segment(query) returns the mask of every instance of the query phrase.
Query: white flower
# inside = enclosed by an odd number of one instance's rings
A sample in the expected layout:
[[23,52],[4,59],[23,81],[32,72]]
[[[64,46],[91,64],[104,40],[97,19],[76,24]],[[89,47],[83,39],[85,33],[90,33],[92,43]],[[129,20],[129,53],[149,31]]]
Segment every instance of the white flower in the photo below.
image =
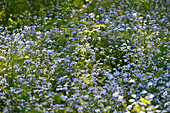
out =
[[143,94],[148,93],[146,92],[148,91],[144,90],[140,93]]
[[47,53],[53,53],[53,50],[47,50]]
[[149,13],[148,15],[145,16],[150,17]]
[[0,56],[0,61],[2,59],[6,60],[7,59],[3,56]]
[[164,107],[169,106],[170,106],[170,101],[169,101],[165,103],[164,106]]
[[95,112],[100,112],[100,109],[96,109]]
[[131,83],[135,83],[135,80],[132,79],[128,82]]
[[97,37],[99,41],[100,39],[101,41],[101,37]]
[[139,113],[146,113],[144,111],[140,111]]
[[134,94],[130,95],[134,98],[136,98],[136,94]]
[[110,22],[109,19],[106,19],[105,22],[106,23],[108,24]]
[[162,111],[160,110],[155,110],[156,113],[160,113]]
[[149,97],[149,98],[153,98],[155,95],[154,94],[150,94]]
[[135,99],[130,99],[129,102],[135,102]]
[[123,96],[119,96],[118,99],[121,100],[123,99]]
[[94,13],[90,13],[89,15],[92,19],[93,17],[94,19],[95,15]]
[[132,105],[128,105],[127,108],[129,110],[131,110],[133,106]]
[[133,13],[133,16],[137,16],[137,14],[135,13]]
[[115,92],[115,94],[114,92],[112,96],[114,97],[118,97],[119,93],[120,92]]
[[151,82],[150,82],[146,85],[151,86],[154,84]]

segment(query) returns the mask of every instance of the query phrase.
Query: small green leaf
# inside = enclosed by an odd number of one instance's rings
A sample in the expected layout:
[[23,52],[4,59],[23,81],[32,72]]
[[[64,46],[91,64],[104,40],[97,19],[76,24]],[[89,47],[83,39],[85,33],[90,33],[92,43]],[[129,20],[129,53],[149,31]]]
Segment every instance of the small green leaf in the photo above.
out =
[[146,99],[141,97],[140,100],[142,102],[146,104],[151,104],[151,102],[150,101]]
[[61,93],[57,95],[55,95],[53,96],[54,102],[55,104],[59,104],[64,102],[64,101],[60,96],[64,94]]
[[80,100],[81,105],[85,104],[84,103],[84,101],[81,97]]
[[40,111],[33,109],[35,110],[31,110],[27,112],[29,113],[42,113]]
[[25,95],[21,97],[23,98],[21,99],[25,99],[23,100],[28,101],[30,97],[28,95]]

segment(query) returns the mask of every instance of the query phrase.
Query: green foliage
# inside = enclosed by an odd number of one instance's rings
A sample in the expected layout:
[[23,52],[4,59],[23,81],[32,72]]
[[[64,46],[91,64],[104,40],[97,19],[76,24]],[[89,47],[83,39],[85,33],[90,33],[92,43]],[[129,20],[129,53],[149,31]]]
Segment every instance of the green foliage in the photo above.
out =
[[[5,1],[1,1],[0,4],[3,4],[4,6],[5,7],[1,7],[0,12],[0,24],[5,25],[3,26],[7,27],[11,24],[10,21],[11,20],[12,20],[14,24],[19,23],[23,25],[28,25],[34,24],[34,19],[31,19],[28,17],[33,16],[38,16],[42,17],[46,15],[46,13],[50,8],[54,8],[55,11],[59,11],[54,7],[57,3],[57,2],[62,3],[62,1],[58,1],[54,0],[50,2],[47,2],[43,0],[3,0]],[[20,25],[16,26],[18,27],[22,26]],[[52,3],[52,4],[49,3],[53,2]],[[54,6],[52,6],[53,3]],[[41,8],[44,7],[44,9]],[[52,15],[53,17],[55,16],[53,15]],[[29,23],[28,21],[29,19]]]
[[82,8],[84,4],[83,5],[83,0],[73,0],[73,3],[76,8],[81,9],[82,9]]
[[43,113],[37,110],[33,109],[33,110],[28,111],[28,113]]
[[154,113],[155,111],[159,106],[158,105],[154,107],[151,106],[151,102],[150,101],[146,99],[141,97],[140,100],[141,103],[142,101],[143,105],[138,104],[140,103],[135,104],[132,110],[131,111],[131,112],[136,113],[142,112],[140,111],[146,112],[147,107],[148,108],[151,108],[153,111]]
[[23,86],[21,87],[22,93],[21,95],[17,95],[16,98],[26,100],[24,101],[28,101],[30,97],[28,94],[28,92],[32,91],[32,89],[25,87],[27,86]]
[[[0,53],[1,58],[0,63],[1,75],[8,74],[2,77],[7,79],[8,86],[4,88],[0,87],[1,91],[6,93],[6,98],[12,98],[9,92],[10,87],[16,88],[16,84],[19,83],[15,75],[20,75],[21,73],[26,76],[29,72],[31,75],[35,74],[36,78],[43,77],[43,79],[52,80],[52,87],[48,89],[49,93],[51,91],[55,93],[52,97],[54,104],[61,104],[66,105],[62,110],[56,110],[56,112],[66,112],[66,108],[71,106],[67,106],[67,101],[61,98],[61,96],[65,95],[66,91],[56,91],[57,83],[58,81],[61,85],[65,84],[65,80],[60,82],[57,78],[67,75],[70,81],[74,78],[71,72],[76,72],[77,76],[77,78],[82,80],[82,83],[75,83],[79,88],[78,90],[82,96],[80,99],[79,105],[85,105],[88,101],[91,108],[100,105],[104,111],[106,106],[115,103],[104,103],[105,105],[97,99],[86,100],[84,97],[86,93],[82,91],[80,86],[83,84],[86,85],[85,91],[90,87],[97,87],[102,89],[104,85],[109,85],[108,78],[101,70],[98,74],[92,69],[96,66],[98,69],[105,70],[110,70],[110,74],[114,74],[116,68],[120,73],[129,64],[135,62],[136,64],[140,64],[139,60],[143,58],[143,62],[147,62],[150,53],[155,55],[152,59],[158,68],[163,68],[167,69],[167,66],[164,66],[164,61],[168,61],[168,53],[169,55],[168,45],[163,43],[168,41],[169,35],[162,36],[164,33],[160,30],[159,34],[154,36],[146,34],[146,36],[140,36],[148,30],[133,31],[129,30],[127,33],[123,32],[116,32],[109,28],[113,22],[108,23],[100,22],[100,24],[94,24],[94,18],[89,18],[89,20],[81,20],[81,16],[87,11],[87,14],[92,13],[96,15],[101,14],[101,11],[98,11],[99,6],[103,8],[106,12],[109,12],[111,5],[114,3],[118,9],[120,3],[125,4],[128,1],[115,1],[107,0],[104,2],[99,3],[95,0],[89,0],[89,4],[85,10],[84,7],[85,3],[81,0],[52,0],[53,6],[42,0],[38,0],[30,3],[32,7],[28,8],[28,3],[31,0],[22,0],[10,1],[6,0],[5,6],[0,13],[0,22],[9,29],[19,28],[25,25],[33,25],[38,24],[39,26],[36,30],[43,32],[40,40],[38,40],[36,35],[23,33],[26,38],[30,38],[36,42],[31,47],[34,52],[26,51],[22,56],[18,56],[13,49],[17,48],[11,37],[11,42],[7,42],[9,48],[4,47],[0,47],[0,49],[5,50],[10,49],[9,59],[3,59],[3,54]],[[33,94],[33,90],[36,89],[34,80],[31,80],[29,84],[31,87],[24,85],[18,88],[21,90],[21,94],[16,95],[11,92],[11,95],[15,95],[16,99],[24,100],[26,102],[30,100],[30,94],[34,97],[39,97],[38,93]],[[70,55],[72,55],[73,52],[76,58],[84,58],[69,67],[71,71],[67,73],[67,60],[57,61],[54,74],[49,74],[51,70],[52,59],[65,58]],[[146,99],[141,97],[138,103],[133,106],[132,112],[146,111],[146,108],[152,108],[153,112],[158,106],[154,108],[151,106],[152,102]],[[137,4],[141,4],[142,8],[149,10],[151,6],[150,1],[140,0],[136,1],[130,0],[130,4],[135,7]],[[127,87],[127,89],[132,86],[130,83],[126,83],[122,80],[126,77],[122,77],[118,76],[115,80],[116,82]],[[135,57],[136,53],[131,55],[127,55],[131,50],[140,48],[144,55],[142,56],[136,55],[140,58]],[[147,49],[147,41],[153,41],[153,45],[159,49],[154,53],[151,48]],[[121,102],[117,104],[117,109],[121,111],[125,108],[127,108],[128,102],[126,104]],[[25,69],[21,68],[20,72],[15,72],[14,66],[18,64],[22,67],[24,65],[29,67],[29,69]],[[49,50],[53,49],[56,54],[62,52],[64,53],[56,56],[52,53],[48,53],[42,50],[46,46]],[[49,16],[47,11],[52,7],[58,13]],[[109,31],[110,30],[115,37],[114,40],[109,39],[109,35],[102,32]],[[46,35],[43,31],[48,31],[58,28],[54,34]],[[159,77],[162,75],[163,71],[155,71],[153,78]],[[131,72],[129,72],[132,79],[135,79],[137,84],[141,81]],[[136,67],[130,66],[130,70],[138,70],[143,71],[142,66],[140,67]],[[24,61],[29,59],[33,60],[36,67],[30,63],[23,63]],[[152,64],[144,70],[145,72],[152,72]],[[122,12],[116,11],[121,17],[124,13],[125,10],[122,4]],[[127,102],[130,97],[128,89],[125,95]],[[122,46],[125,42],[130,49],[123,50],[124,46]],[[39,113],[39,111],[35,110],[33,106],[29,112]],[[90,60],[87,64],[86,60],[91,59],[91,54],[94,54],[94,61]],[[68,45],[75,42],[80,45],[73,47]],[[141,45],[134,47],[135,41],[141,42]],[[77,73],[79,70],[85,70],[87,74]],[[58,10],[54,8],[57,3],[61,4]],[[46,39],[52,40],[53,47],[48,43]],[[5,105],[4,101],[0,98],[0,106]],[[70,90],[69,96],[71,96],[75,93],[74,90]],[[132,33],[142,37],[137,37],[131,38]],[[91,73],[93,73],[94,81],[97,83],[92,83]],[[149,79],[148,75],[146,74],[142,77],[147,80]],[[109,113],[112,112],[110,107],[105,112]],[[78,111],[73,105],[73,113]],[[50,60],[46,61],[43,56],[47,56]],[[157,42],[157,38],[160,38],[160,42],[158,46]],[[94,98],[93,94],[89,94],[89,98]],[[109,98],[113,95],[107,91]],[[25,112],[26,108],[22,108],[21,112]],[[34,17],[36,14],[37,18],[32,19],[28,17]],[[139,12],[144,16],[143,12],[138,9]],[[154,93],[155,89],[153,90],[149,89],[149,91]],[[147,35],[151,37],[150,39],[146,39]],[[38,64],[37,59],[40,59],[40,64]],[[116,17],[112,17],[113,21],[115,21]],[[109,45],[115,45],[112,49]],[[74,60],[73,56],[68,60]],[[90,49],[95,51],[93,52],[89,52]],[[92,46],[84,47],[88,44]],[[48,71],[43,71],[45,67]],[[102,95],[104,99],[107,95]],[[42,96],[40,101],[44,101]],[[1,0],[0,2],[1,6],[3,3]],[[139,20],[135,23],[139,24]],[[14,101],[13,104],[18,105]],[[50,17],[46,19],[43,17]],[[35,52],[40,51],[39,54]],[[96,8],[96,2],[98,4]],[[15,8],[19,6],[19,9]],[[25,15],[22,17],[19,15]],[[74,37],[74,40],[70,39]],[[42,61],[44,65],[41,65]],[[41,74],[37,73],[41,71]],[[134,91],[132,92],[136,93],[138,92]]]
[[63,95],[61,92],[60,94],[53,96],[54,102],[56,104],[61,104],[65,102],[66,101],[62,99],[61,96],[62,95]]

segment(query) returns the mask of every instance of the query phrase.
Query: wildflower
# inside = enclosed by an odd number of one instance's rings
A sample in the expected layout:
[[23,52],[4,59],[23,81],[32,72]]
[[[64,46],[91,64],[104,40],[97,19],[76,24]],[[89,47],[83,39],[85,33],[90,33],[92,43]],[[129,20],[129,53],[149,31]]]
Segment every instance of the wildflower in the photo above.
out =
[[53,50],[47,50],[47,53],[53,53]]
[[90,13],[89,15],[92,19],[93,17],[94,19],[95,15],[94,13]]
[[114,92],[112,96],[114,97],[118,97],[119,93],[120,92],[115,92],[115,94]]
[[131,110],[133,106],[132,105],[128,105],[127,108],[129,110]]
[[135,100],[134,99],[130,99],[129,102],[135,102]]
[[0,56],[0,61],[1,59],[5,60],[7,59],[3,56]]
[[146,92],[148,91],[144,90],[140,93],[143,94],[148,93]]
[[123,100],[123,96],[118,96],[118,98],[121,102]]
[[86,101],[89,97],[89,95],[85,95],[84,98]]
[[96,113],[100,112],[100,109],[96,109],[95,112],[98,112]]
[[128,82],[131,83],[135,83],[135,80],[132,79]]
[[130,95],[134,98],[136,98],[136,94],[134,94]]
[[106,19],[105,22],[106,23],[108,24],[110,22],[109,19]]
[[120,28],[119,31],[124,31],[125,29],[124,28]]
[[64,100],[68,99],[67,98],[67,96],[61,95],[60,97]]

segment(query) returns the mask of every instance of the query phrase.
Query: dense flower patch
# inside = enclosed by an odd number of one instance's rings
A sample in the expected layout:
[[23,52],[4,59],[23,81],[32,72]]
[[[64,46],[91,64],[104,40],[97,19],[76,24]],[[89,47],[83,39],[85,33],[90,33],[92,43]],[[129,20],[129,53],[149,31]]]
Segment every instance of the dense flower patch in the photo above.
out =
[[[139,6],[130,7],[130,2],[111,2],[110,7],[105,8],[105,1],[98,0],[98,2],[94,0],[96,4],[94,6],[94,12],[88,7],[93,7],[90,2],[81,9],[69,9],[60,13],[57,17],[53,19],[46,17],[43,22],[38,24],[39,18],[34,26],[22,26],[13,30],[13,25],[8,27],[12,29],[12,32],[2,26],[0,28],[0,110],[5,113],[8,112],[48,112],[52,113],[57,112],[94,112],[98,113],[103,112],[152,112],[170,112],[170,96],[169,92],[170,88],[170,76],[169,71],[170,67],[169,52],[169,29],[168,12],[169,10],[167,6],[168,2],[156,1],[150,1],[150,9],[144,13],[137,10],[142,7],[142,3],[139,3]],[[72,11],[66,17],[62,16],[68,11]],[[64,2],[69,6],[69,2]]]

